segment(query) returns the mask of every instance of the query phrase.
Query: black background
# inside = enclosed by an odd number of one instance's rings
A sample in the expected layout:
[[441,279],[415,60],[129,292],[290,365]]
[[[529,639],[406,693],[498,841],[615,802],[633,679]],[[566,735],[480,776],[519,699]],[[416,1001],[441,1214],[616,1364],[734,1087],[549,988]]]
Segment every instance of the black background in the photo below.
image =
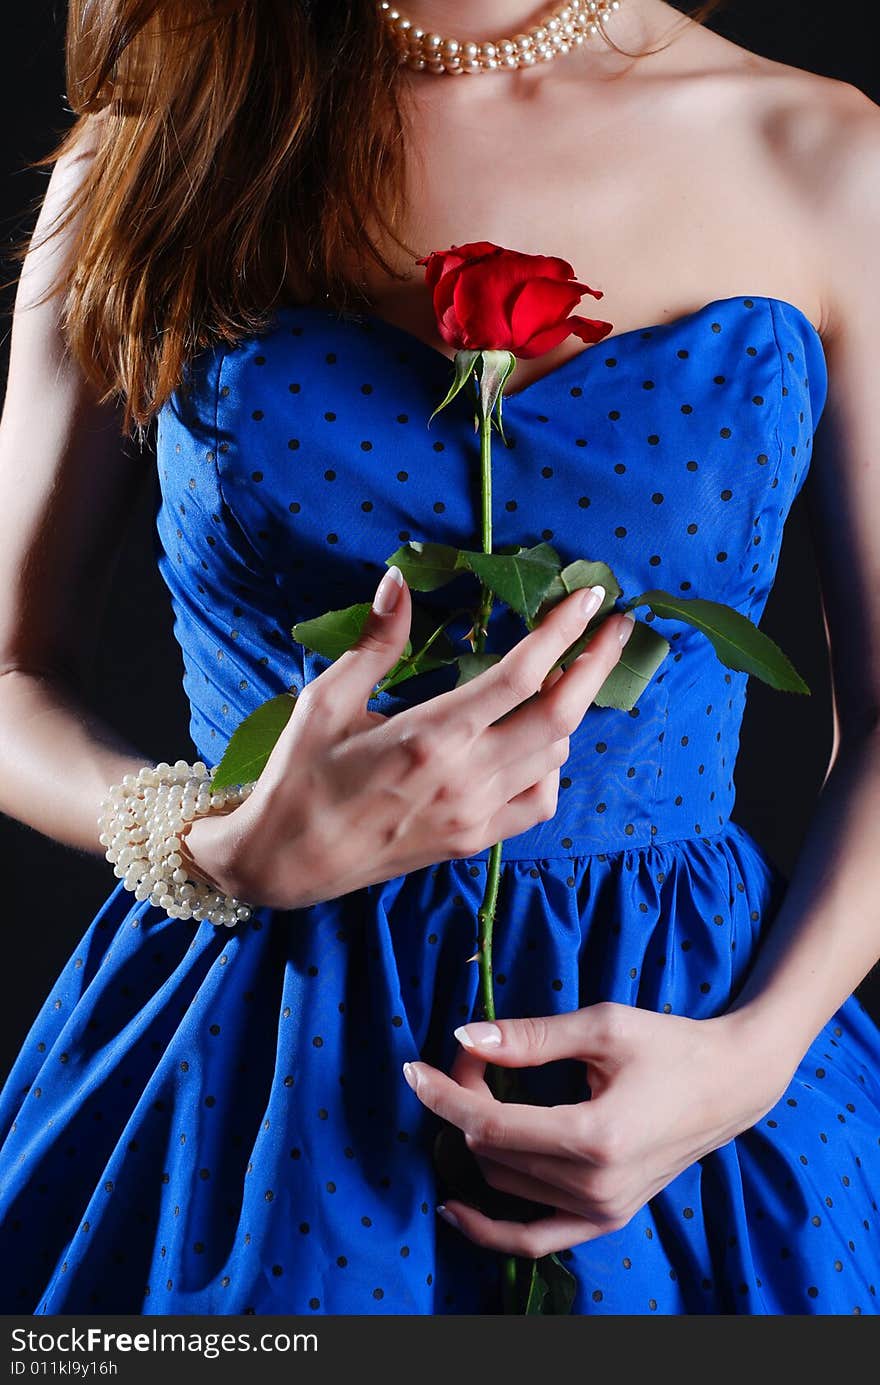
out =
[[[790,874],[825,772],[832,742],[829,679],[811,542],[802,491],[788,518],[777,578],[761,627],[782,645],[813,691],[811,698],[780,695],[751,678],[735,780],[737,792],[734,817],[751,832],[786,873]],[[39,1008],[65,961],[116,881],[108,862],[62,846],[8,817],[0,817],[0,857],[4,895],[2,918],[3,1002],[0,1017],[0,1083]],[[151,760],[193,759],[179,650],[173,638],[168,594],[156,570],[151,544],[153,493],[149,485],[131,518],[127,543],[107,615],[94,701],[95,709]],[[45,186],[49,171],[30,172],[25,165],[49,150],[71,119],[64,90],[63,43],[66,7],[62,0],[18,0],[5,7],[0,93],[0,231],[3,249],[30,228],[25,210]],[[870,58],[868,3],[850,3],[833,18],[830,7],[816,0],[752,0],[743,4],[730,1],[711,26],[758,54],[854,83],[876,100],[880,99],[880,76]],[[859,991],[880,1020],[880,974],[876,970]],[[9,324],[5,316],[0,341],[0,380],[7,381]],[[15,269],[8,260],[0,264],[0,278],[11,279]],[[9,308],[13,289],[0,304]]]

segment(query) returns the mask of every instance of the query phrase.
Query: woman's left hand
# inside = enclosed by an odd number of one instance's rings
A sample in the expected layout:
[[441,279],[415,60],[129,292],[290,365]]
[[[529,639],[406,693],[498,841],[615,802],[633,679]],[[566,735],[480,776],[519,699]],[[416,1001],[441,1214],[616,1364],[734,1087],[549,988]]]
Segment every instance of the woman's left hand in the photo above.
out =
[[[420,1060],[405,1065],[404,1074],[424,1105],[460,1129],[490,1186],[553,1206],[556,1214],[526,1223],[492,1219],[459,1200],[448,1200],[444,1214],[469,1238],[480,1245],[535,1258],[567,1248],[623,1227],[637,1211],[685,1168],[757,1122],[782,1097],[800,1058],[769,1043],[746,1008],[715,1018],[695,1021],[606,1001],[565,1014],[467,1024],[454,1032],[463,1046],[449,1075]],[[486,1063],[517,1069],[573,1057],[586,1063],[591,1098],[573,1105],[540,1106],[497,1101],[484,1079]],[[494,1028],[501,1042],[486,1042]]]

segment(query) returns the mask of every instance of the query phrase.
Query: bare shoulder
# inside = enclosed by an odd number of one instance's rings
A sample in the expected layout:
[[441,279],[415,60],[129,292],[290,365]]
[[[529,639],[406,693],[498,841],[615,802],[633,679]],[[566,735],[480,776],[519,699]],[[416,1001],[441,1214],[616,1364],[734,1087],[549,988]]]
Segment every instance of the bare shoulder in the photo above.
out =
[[826,184],[831,192],[834,177],[857,174],[861,158],[877,140],[880,127],[880,107],[855,85],[759,55],[719,34],[694,26],[685,31],[690,41],[681,47],[681,66],[716,103],[718,114],[726,120],[736,118],[736,126],[761,141],[765,152],[784,166],[779,169],[816,195]]
[[783,178],[791,192],[793,217],[803,229],[805,240],[812,248],[823,297],[823,337],[831,339],[842,316],[847,316],[853,300],[864,292],[865,280],[880,237],[880,107],[861,90],[850,83],[774,63],[769,65],[765,94],[757,104],[759,136],[773,171]]
[[785,164],[788,171],[809,186],[814,196],[833,192],[836,178],[846,179],[858,172],[862,159],[880,137],[880,108],[854,84],[778,63],[762,60],[755,73],[762,78],[755,109],[769,147]]

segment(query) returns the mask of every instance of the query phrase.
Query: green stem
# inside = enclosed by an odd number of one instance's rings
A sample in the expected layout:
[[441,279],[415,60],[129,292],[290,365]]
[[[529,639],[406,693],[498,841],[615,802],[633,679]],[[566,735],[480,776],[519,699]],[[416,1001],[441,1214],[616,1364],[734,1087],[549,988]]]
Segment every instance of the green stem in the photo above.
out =
[[[482,901],[478,911],[479,937],[478,954],[482,1011],[485,1020],[495,1020],[492,973],[492,953],[493,925],[500,878],[500,862],[503,843],[498,842],[491,848],[487,869],[487,879]],[[493,541],[492,517],[491,416],[480,401],[481,493],[482,500],[481,529],[483,551],[491,554]],[[476,652],[485,652],[486,631],[493,603],[493,592],[481,583],[480,604],[478,610],[475,633]],[[502,1071],[491,1067],[487,1068],[487,1077],[493,1090],[493,1075]]]
[[507,1255],[504,1260],[503,1267],[503,1301],[505,1314],[518,1314],[517,1289],[517,1257],[513,1255]]
[[[487,864],[487,879],[482,901],[478,911],[480,992],[483,1018],[489,1021],[496,1019],[492,978],[492,950],[494,917],[500,878],[500,864],[503,842],[497,842],[491,849]],[[505,1071],[493,1069],[489,1071]]]
[[[472,614],[468,608],[460,608],[451,612],[431,634],[421,648],[407,656],[402,656],[394,668],[377,684],[373,695],[384,690],[394,671],[399,672],[403,668],[416,665],[442,633],[456,618],[463,614]],[[394,684],[401,680],[394,678]]]
[[[491,414],[487,414],[480,401],[481,492],[482,498],[482,511],[481,532],[483,551],[489,555],[492,551],[492,481],[491,458]],[[481,583],[480,599],[475,624],[474,652],[484,653],[488,625],[493,603],[493,594],[487,586]]]
[[[487,878],[483,896],[478,912],[478,958],[482,1015],[485,1020],[494,1021],[496,1017],[494,999],[492,969],[493,926],[500,879],[500,865],[503,841],[492,845],[487,864]],[[480,403],[480,424],[482,520],[482,544],[484,553],[491,553],[493,540],[492,520],[491,415]],[[474,651],[483,654],[493,602],[493,592],[481,583],[480,601],[474,628]],[[504,1313],[516,1313],[517,1256],[506,1255],[502,1263]],[[503,1100],[509,1077],[505,1069],[487,1063],[485,1075],[487,1083],[496,1099]]]

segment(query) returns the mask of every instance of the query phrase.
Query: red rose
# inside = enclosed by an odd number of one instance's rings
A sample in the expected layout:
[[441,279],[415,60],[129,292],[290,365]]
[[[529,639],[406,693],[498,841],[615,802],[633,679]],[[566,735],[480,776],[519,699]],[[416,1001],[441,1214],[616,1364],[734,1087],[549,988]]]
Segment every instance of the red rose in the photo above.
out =
[[573,267],[560,257],[524,254],[483,240],[432,252],[416,262],[426,266],[426,282],[433,292],[433,301],[439,332],[445,342],[457,350],[506,350],[523,359],[534,358],[552,349],[572,332],[588,343],[598,342],[612,330],[611,323],[568,314],[585,292],[599,300],[603,293],[573,279]]

